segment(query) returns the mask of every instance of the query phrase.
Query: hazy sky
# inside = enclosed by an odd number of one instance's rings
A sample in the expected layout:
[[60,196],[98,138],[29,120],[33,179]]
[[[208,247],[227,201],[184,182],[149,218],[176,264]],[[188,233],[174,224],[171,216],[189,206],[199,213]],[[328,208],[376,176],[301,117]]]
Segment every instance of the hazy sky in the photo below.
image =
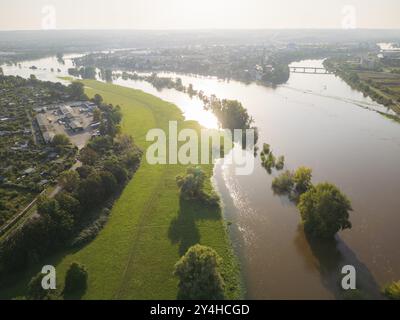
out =
[[18,30],[51,28],[64,29],[192,29],[271,28],[340,28],[344,27],[371,28],[400,28],[400,0],[0,0],[0,30]]

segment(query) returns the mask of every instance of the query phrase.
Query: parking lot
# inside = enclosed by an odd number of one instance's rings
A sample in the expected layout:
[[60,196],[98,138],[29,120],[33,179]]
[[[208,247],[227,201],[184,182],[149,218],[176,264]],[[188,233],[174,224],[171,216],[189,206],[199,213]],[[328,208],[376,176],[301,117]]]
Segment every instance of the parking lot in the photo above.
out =
[[[81,149],[85,146],[87,142],[93,135],[97,133],[96,127],[93,123],[93,104],[77,103],[72,102],[63,104],[44,107],[40,109],[36,118],[44,141],[47,143],[57,134],[64,134],[69,137],[72,143]],[[91,108],[87,106],[91,104]]]

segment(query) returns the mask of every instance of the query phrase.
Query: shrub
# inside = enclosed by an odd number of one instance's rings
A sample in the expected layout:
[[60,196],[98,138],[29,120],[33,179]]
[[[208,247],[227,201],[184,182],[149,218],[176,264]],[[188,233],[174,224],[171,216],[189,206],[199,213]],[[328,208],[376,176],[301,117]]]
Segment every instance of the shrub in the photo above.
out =
[[210,194],[204,193],[201,198],[204,204],[209,207],[219,207],[220,205],[220,197],[215,193]]
[[104,195],[104,191],[102,181],[100,177],[97,173],[92,173],[90,176],[83,180],[82,179],[78,188],[78,192],[77,192],[80,203],[84,206],[88,207],[93,206],[99,203],[99,199],[102,200]]
[[277,161],[275,166],[276,170],[281,171],[279,170],[283,170],[285,163],[285,158],[284,156],[280,156]]
[[318,238],[333,238],[338,231],[351,228],[351,224],[349,220],[349,213],[352,209],[351,204],[347,197],[341,193],[337,187],[328,183],[324,183],[313,187],[300,196],[300,200],[298,206],[304,225],[305,231],[312,236]]
[[59,182],[63,188],[69,192],[71,192],[77,188],[80,179],[79,174],[75,171],[71,170],[63,172],[60,176],[59,181]]
[[185,255],[181,258],[175,266],[175,270],[174,274],[179,277],[179,291],[178,298],[194,300],[196,299],[203,300],[209,300],[224,299],[224,282],[219,271],[221,259],[213,249],[205,246],[195,245],[189,249]]
[[32,278],[28,285],[27,296],[28,299],[35,300],[49,300],[50,298],[50,291],[48,290],[43,289],[42,284],[42,280],[45,274],[39,273],[37,275]]
[[52,142],[53,145],[56,146],[66,146],[70,144],[70,140],[69,139],[66,135],[62,134],[56,134],[53,139]]
[[293,175],[290,171],[286,171],[272,180],[272,188],[275,193],[279,195],[283,195],[287,194],[288,195],[291,193],[294,186]]
[[116,179],[112,173],[111,172],[103,171],[99,174],[100,176],[105,194],[107,197],[115,193],[118,188],[118,183]]
[[394,282],[384,288],[383,292],[386,297],[393,300],[400,300],[400,281],[396,282]]
[[73,262],[70,266],[66,274],[65,280],[65,284],[64,293],[67,294],[71,294],[83,291],[87,288],[87,285],[88,273],[84,265],[82,265],[76,262]]
[[294,184],[295,182],[295,191],[296,191],[298,195],[300,195],[307,191],[312,185],[311,181],[312,177],[312,170],[309,168],[303,167],[299,167],[295,172],[293,178]]
[[79,158],[81,162],[85,165],[87,165],[91,166],[95,164],[98,161],[99,157],[98,153],[95,150],[88,146],[87,146],[81,150],[79,154]]
[[95,171],[93,167],[87,165],[83,165],[83,166],[77,168],[77,170],[76,170],[79,175],[81,179],[85,179]]
[[107,209],[103,209],[101,216],[89,226],[81,231],[78,235],[77,237],[72,240],[71,245],[73,247],[80,247],[88,243],[94,239],[103,228],[107,222],[110,211]]
[[262,153],[265,155],[269,154],[271,150],[270,147],[270,145],[265,143],[264,142],[263,147]]
[[73,218],[78,218],[81,212],[80,202],[70,194],[65,192],[60,192],[55,198],[59,205],[60,209],[71,214],[75,217]]
[[187,175],[183,177],[179,175],[176,179],[177,184],[181,192],[181,196],[185,199],[200,198],[203,194],[204,181],[206,176],[204,172],[201,168],[198,167],[194,168],[188,168],[186,174]]
[[123,167],[115,160],[108,160],[104,165],[104,170],[112,173],[116,179],[118,183],[118,184],[123,185],[126,181],[128,178],[128,174],[127,170]]

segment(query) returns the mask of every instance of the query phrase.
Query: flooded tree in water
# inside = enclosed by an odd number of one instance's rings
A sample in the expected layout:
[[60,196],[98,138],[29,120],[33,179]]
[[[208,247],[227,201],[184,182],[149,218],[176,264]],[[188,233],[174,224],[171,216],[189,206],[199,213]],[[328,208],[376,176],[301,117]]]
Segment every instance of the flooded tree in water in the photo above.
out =
[[352,226],[349,220],[349,211],[352,211],[351,203],[345,195],[341,193],[337,187],[328,183],[323,183],[312,187],[300,197],[298,206],[304,225],[305,232],[313,237],[330,239],[333,238],[338,231],[351,228]]

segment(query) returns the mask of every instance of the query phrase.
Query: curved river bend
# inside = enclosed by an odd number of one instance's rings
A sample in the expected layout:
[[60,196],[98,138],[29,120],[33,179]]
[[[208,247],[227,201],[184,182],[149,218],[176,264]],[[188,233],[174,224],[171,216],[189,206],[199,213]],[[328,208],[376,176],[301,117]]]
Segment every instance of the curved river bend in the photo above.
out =
[[[226,219],[232,222],[230,233],[235,249],[241,260],[248,299],[330,299],[343,297],[337,286],[341,278],[340,272],[343,265],[351,264],[356,267],[358,284],[372,297],[376,297],[381,286],[391,281],[400,279],[400,164],[400,125],[378,114],[373,110],[386,110],[350,87],[340,79],[332,75],[292,74],[287,84],[274,89],[254,84],[247,85],[234,81],[223,81],[213,78],[168,74],[173,77],[179,76],[185,85],[192,84],[196,90],[203,90],[207,95],[214,94],[219,98],[238,99],[247,108],[260,132],[260,145],[265,142],[271,144],[274,154],[286,156],[286,169],[294,169],[302,165],[313,168],[314,182],[328,181],[335,184],[351,199],[354,211],[351,215],[352,229],[340,233],[335,243],[324,245],[307,241],[300,226],[300,218],[297,209],[284,197],[275,196],[271,189],[272,177],[261,167],[259,158],[255,159],[256,165],[254,173],[248,176],[235,176],[233,167],[217,164],[214,178],[223,200]],[[178,105],[183,111],[187,119],[193,119],[208,127],[216,127],[216,118],[202,109],[202,103],[196,98],[191,99],[185,94],[169,89],[158,91],[148,83],[119,79],[114,83],[143,90]],[[50,67],[59,68],[56,58],[22,63],[21,68],[3,66],[5,74],[18,74],[26,77],[33,73],[40,79],[56,81],[58,76],[50,72]],[[322,67],[322,60],[300,61],[299,65]],[[68,56],[60,74],[65,75],[70,62]],[[31,70],[27,68],[34,64],[45,70]]]

